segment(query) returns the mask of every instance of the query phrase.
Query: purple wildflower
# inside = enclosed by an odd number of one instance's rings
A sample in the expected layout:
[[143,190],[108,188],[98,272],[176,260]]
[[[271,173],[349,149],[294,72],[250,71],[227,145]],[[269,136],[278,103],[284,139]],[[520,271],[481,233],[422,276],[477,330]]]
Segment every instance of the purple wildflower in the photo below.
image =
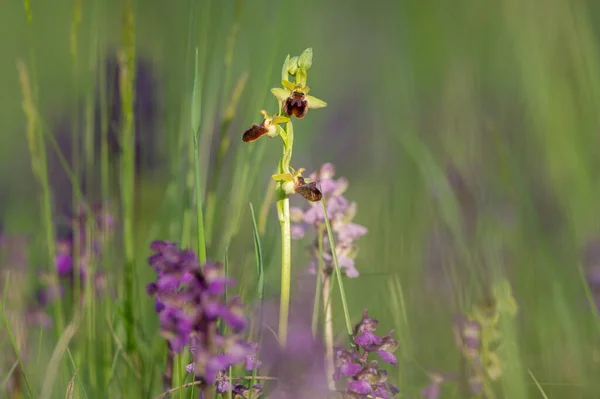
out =
[[[179,249],[176,243],[155,240],[150,247],[155,253],[148,258],[148,263],[157,272],[157,279],[146,287],[147,292],[155,301],[155,310],[159,315],[162,336],[168,341],[170,351],[181,352],[188,346],[193,360],[185,369],[209,384],[217,383],[217,389],[229,389],[229,381],[220,381],[219,376],[223,374],[226,368],[243,362],[250,371],[261,364],[256,358],[257,345],[247,342],[238,335],[248,325],[239,298],[234,297],[224,304],[222,297],[227,286],[235,284],[234,280],[223,275],[222,267],[218,264],[209,262],[201,267],[193,251]],[[232,334],[224,335],[216,328],[219,320],[232,329]],[[237,381],[233,387],[234,393],[248,388]],[[261,385],[255,385],[253,389],[258,389]]]
[[362,319],[355,327],[353,333],[354,346],[351,350],[340,346],[334,347],[334,355],[335,371],[333,377],[336,381],[344,377],[346,381],[346,394],[353,398],[366,398],[368,394],[374,397],[386,399],[392,398],[399,392],[396,386],[387,382],[388,375],[385,370],[380,370],[378,360],[367,361],[369,354],[374,352],[385,362],[397,366],[397,359],[393,354],[398,346],[398,341],[390,336],[393,331],[382,337],[376,335],[375,331],[378,325],[378,321],[368,316],[367,310],[365,310]]
[[[317,182],[326,202],[326,207],[336,243],[336,253],[340,267],[348,277],[358,277],[359,273],[355,266],[354,260],[357,254],[358,248],[355,241],[367,233],[367,229],[363,226],[352,222],[356,214],[357,208],[356,203],[348,201],[343,195],[348,186],[348,180],[343,178],[334,179],[335,169],[331,163],[325,163],[317,173],[313,173],[309,179]],[[323,250],[324,272],[330,274],[333,270],[333,258],[330,248],[328,236],[325,230],[325,218],[321,203],[309,202],[309,209],[291,208],[292,226],[292,238],[297,239],[303,238],[309,229],[315,229],[323,238]],[[317,241],[311,248],[314,253],[314,258],[309,267],[310,272],[315,273],[319,255]]]
[[[104,248],[111,238],[114,227],[113,217],[105,206],[93,205],[90,209],[80,206],[78,211],[69,217],[69,226],[57,232],[57,239],[55,245],[56,253],[54,261],[54,265],[58,279],[52,274],[43,273],[38,277],[42,284],[36,294],[36,304],[30,308],[28,319],[31,324],[51,325],[51,317],[45,313],[44,307],[62,297],[66,292],[72,288],[76,280],[79,279],[81,289],[86,288],[86,279],[90,279],[91,285],[96,293],[102,293],[106,291],[106,277],[101,271],[95,270],[90,274],[90,267],[101,258]],[[74,274],[77,269],[79,274]]]

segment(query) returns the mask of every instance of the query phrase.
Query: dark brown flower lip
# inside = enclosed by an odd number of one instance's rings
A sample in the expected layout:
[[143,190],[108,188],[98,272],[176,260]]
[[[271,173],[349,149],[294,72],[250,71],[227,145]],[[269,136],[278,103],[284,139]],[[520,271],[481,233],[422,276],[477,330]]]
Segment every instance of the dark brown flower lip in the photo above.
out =
[[299,194],[309,201],[314,202],[320,201],[322,198],[322,193],[317,187],[315,182],[306,183],[303,177],[299,176],[297,181],[295,185],[295,192]]
[[286,99],[284,106],[284,112],[289,116],[295,115],[298,119],[302,119],[306,114],[308,110],[308,104],[305,93],[294,91],[290,97]]
[[269,132],[269,129],[264,126],[265,125],[261,123],[260,125],[254,124],[252,124],[251,128],[247,129],[243,134],[242,139],[245,142],[251,142],[255,141],[261,137]]

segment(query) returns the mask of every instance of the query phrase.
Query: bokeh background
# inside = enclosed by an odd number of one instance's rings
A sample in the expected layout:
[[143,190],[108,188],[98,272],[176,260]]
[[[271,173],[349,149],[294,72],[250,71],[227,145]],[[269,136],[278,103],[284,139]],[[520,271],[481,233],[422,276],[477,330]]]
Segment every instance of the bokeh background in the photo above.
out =
[[[594,244],[599,232],[600,94],[599,24],[600,2],[579,0],[489,0],[484,2],[432,0],[365,1],[200,1],[191,11],[190,2],[145,0],[135,3],[136,50],[152,76],[144,88],[153,101],[138,135],[143,160],[139,168],[136,203],[137,274],[136,311],[144,333],[151,336],[157,325],[151,299],[145,297],[144,286],[155,277],[145,263],[151,239],[180,240],[187,196],[190,96],[193,78],[193,49],[198,45],[202,75],[202,144],[203,186],[215,189],[208,239],[208,258],[223,260],[227,253],[230,269],[248,293],[255,284],[253,243],[248,201],[260,210],[280,155],[280,142],[262,139],[250,146],[241,141],[241,132],[260,119],[259,110],[277,107],[268,89],[278,86],[283,58],[311,46],[315,56],[308,83],[314,95],[328,102],[327,109],[313,110],[295,125],[294,165],[312,171],[329,161],[351,182],[345,197],[358,203],[357,222],[369,228],[356,261],[361,277],[345,280],[352,317],[357,321],[365,307],[381,321],[382,330],[394,328],[400,339],[400,366],[390,374],[409,398],[427,384],[426,370],[454,371],[459,361],[452,334],[451,316],[482,300],[491,280],[502,275],[510,280],[520,311],[505,330],[509,356],[498,391],[501,398],[542,397],[575,399],[600,397],[597,319],[586,295],[586,275],[595,267]],[[77,33],[78,64],[75,68],[70,49],[74,2],[60,1],[31,3],[33,18],[29,31],[22,3],[14,1],[0,4],[0,167],[0,217],[6,234],[29,236],[33,253],[21,291],[24,299],[34,291],[37,270],[47,268],[42,256],[44,244],[38,188],[31,171],[16,63],[35,52],[40,113],[59,141],[69,149],[71,132],[97,131],[92,109],[97,100],[99,67],[114,57],[121,38],[121,2],[100,0],[82,3],[82,20]],[[275,206],[271,206],[262,240],[266,263],[267,297],[278,298],[280,244]],[[70,189],[58,162],[48,159],[57,202],[70,203]],[[42,361],[31,366],[31,374],[40,380],[57,338],[48,334],[39,340]],[[247,80],[231,121],[223,128],[223,119],[240,78]],[[293,269],[299,273],[310,261],[303,242],[294,242]],[[121,287],[119,260],[103,266],[116,287]],[[336,330],[343,339],[343,314],[335,311]],[[55,387],[60,393],[70,377],[64,374]],[[111,199],[118,203],[118,185],[114,181]],[[224,141],[230,143],[222,160],[218,155]],[[91,171],[86,182],[91,188],[98,177]],[[461,397],[449,388],[447,397]]]

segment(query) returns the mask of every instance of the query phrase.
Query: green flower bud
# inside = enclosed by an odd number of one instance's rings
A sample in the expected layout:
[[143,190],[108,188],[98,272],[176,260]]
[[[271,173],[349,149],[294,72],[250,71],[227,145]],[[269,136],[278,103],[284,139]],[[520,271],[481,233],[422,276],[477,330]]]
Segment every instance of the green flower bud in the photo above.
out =
[[298,69],[298,58],[297,56],[290,59],[287,66],[287,71],[290,75],[294,76],[296,73]]
[[307,48],[300,56],[298,59],[297,63],[298,67],[307,70],[312,66],[312,59],[313,57],[312,48]]
[[290,55],[288,54],[283,64],[282,70],[281,72],[282,76],[282,80],[288,80],[289,76],[288,75],[288,71],[290,60]]
[[306,69],[299,67],[298,68],[295,75],[295,84],[302,87],[306,86],[307,78],[307,74]]

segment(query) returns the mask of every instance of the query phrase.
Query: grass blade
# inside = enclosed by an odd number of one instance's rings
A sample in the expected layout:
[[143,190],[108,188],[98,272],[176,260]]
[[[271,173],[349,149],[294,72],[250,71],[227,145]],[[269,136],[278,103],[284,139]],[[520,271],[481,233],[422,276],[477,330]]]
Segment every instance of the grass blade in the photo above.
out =
[[257,289],[257,295],[262,305],[262,301],[264,297],[264,267],[263,258],[260,240],[260,236],[254,210],[252,203],[249,203],[253,225],[253,229],[254,245],[256,257],[257,267],[258,284]]
[[[257,294],[259,301],[259,326],[258,328],[259,334],[257,341],[260,346],[262,328],[263,314],[264,284],[264,267],[263,258],[260,240],[260,236],[254,210],[252,203],[249,203],[253,225],[253,229],[254,245],[256,257],[258,281],[257,288]],[[252,399],[254,385],[256,380],[257,372],[256,362],[253,368],[252,378],[249,389],[249,399]]]
[[202,203],[201,177],[199,160],[200,154],[199,137],[201,114],[201,100],[200,87],[198,72],[198,47],[196,50],[194,76],[194,83],[192,95],[191,110],[191,126],[195,152],[194,161],[194,167],[196,191],[197,232],[198,246],[198,255],[200,264],[206,263],[206,250],[204,234],[204,228]]

